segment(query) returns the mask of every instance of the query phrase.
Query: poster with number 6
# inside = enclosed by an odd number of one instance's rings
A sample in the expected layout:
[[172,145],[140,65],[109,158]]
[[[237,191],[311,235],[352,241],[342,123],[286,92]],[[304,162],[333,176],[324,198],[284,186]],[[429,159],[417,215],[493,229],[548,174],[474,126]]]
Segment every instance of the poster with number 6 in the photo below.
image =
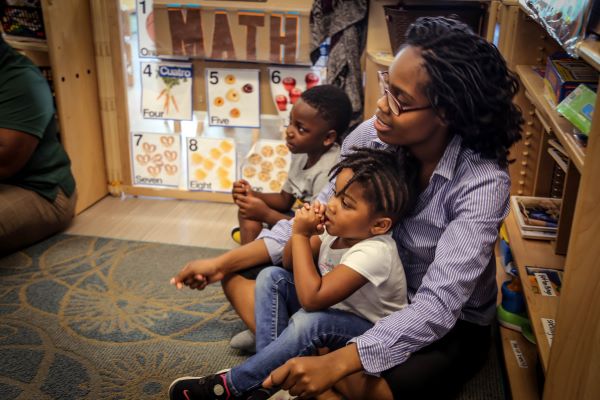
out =
[[142,114],[144,119],[155,119],[188,120],[192,120],[192,88],[193,72],[191,63],[157,62],[141,62],[142,84]]
[[214,126],[247,127],[255,128],[260,126],[259,69],[216,69],[206,68],[207,105],[209,125]]
[[226,138],[222,139],[190,137],[188,137],[186,143],[188,166],[188,189],[192,191],[231,192],[236,176],[236,158],[235,143],[233,139]]
[[317,67],[309,68],[291,68],[269,67],[269,73],[271,94],[278,113],[284,120],[284,125],[288,126],[289,120],[289,114],[293,106],[305,90],[317,85],[325,83],[326,75],[326,69]]
[[131,149],[134,184],[139,185],[176,187],[179,185],[181,172],[180,141],[180,136],[175,134],[141,133],[132,133]]
[[157,55],[155,43],[154,17],[153,8],[153,0],[137,0],[137,19],[138,33],[139,55],[141,57],[156,57]]

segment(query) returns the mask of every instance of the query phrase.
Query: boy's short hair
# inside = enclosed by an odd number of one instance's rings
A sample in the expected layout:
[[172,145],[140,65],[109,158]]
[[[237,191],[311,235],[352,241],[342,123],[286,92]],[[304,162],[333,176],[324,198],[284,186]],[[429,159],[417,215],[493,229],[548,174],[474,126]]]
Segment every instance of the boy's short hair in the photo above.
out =
[[315,86],[303,92],[301,98],[304,102],[317,110],[320,116],[330,124],[331,128],[337,132],[338,143],[346,132],[350,122],[352,114],[352,106],[348,95],[341,89],[333,85],[327,84]]
[[335,178],[343,169],[348,168],[352,170],[354,175],[336,195],[341,195],[353,182],[358,184],[365,189],[365,198],[371,205],[374,212],[391,218],[394,223],[409,212],[416,197],[416,168],[407,154],[401,151],[393,152],[386,150],[353,147],[351,153],[347,154],[339,163],[334,166],[330,172],[331,179]]

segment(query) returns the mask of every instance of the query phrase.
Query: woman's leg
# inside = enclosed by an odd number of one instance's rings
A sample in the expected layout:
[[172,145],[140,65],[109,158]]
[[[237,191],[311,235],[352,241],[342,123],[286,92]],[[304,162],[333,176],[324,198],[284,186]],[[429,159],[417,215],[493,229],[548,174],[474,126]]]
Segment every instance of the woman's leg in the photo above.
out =
[[280,267],[269,267],[262,270],[256,279],[255,296],[256,345],[256,351],[259,352],[278,337],[287,326],[290,318],[293,314],[301,308],[296,292],[292,272]]
[[372,327],[372,323],[348,312],[332,309],[316,312],[307,312],[301,309],[292,316],[288,326],[278,338],[242,364],[229,371],[226,376],[227,386],[236,395],[258,388],[271,371],[280,366],[293,357],[315,354],[318,347],[327,347],[333,350],[345,346],[350,339],[363,333]]
[[373,398],[381,399],[444,398],[451,398],[456,395],[464,383],[474,375],[482,366],[487,358],[490,342],[490,326],[480,326],[463,321],[458,321],[454,328],[440,340],[412,354],[407,361],[381,374],[382,378],[378,378],[359,373],[346,378],[336,384],[335,389],[341,393],[349,400],[359,400]]

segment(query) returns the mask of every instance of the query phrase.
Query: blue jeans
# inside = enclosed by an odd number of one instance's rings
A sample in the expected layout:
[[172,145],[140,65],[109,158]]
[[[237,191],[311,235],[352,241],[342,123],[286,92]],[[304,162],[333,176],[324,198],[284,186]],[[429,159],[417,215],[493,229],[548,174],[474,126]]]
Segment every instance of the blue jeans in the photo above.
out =
[[[315,355],[317,348],[327,347],[333,351],[342,347],[351,339],[362,334],[373,326],[371,322],[345,311],[330,309],[314,312],[307,312],[299,308],[299,303],[296,296],[291,272],[278,267],[273,267],[262,270],[257,279],[256,291],[264,291],[255,299],[255,314],[261,318],[257,320],[257,353],[242,364],[231,369],[226,376],[228,386],[234,395],[239,396],[248,391],[258,388],[270,373],[290,359],[297,356]],[[259,348],[259,335],[260,334],[263,348]],[[292,316],[289,310],[299,309]],[[260,327],[265,321],[268,327]]]

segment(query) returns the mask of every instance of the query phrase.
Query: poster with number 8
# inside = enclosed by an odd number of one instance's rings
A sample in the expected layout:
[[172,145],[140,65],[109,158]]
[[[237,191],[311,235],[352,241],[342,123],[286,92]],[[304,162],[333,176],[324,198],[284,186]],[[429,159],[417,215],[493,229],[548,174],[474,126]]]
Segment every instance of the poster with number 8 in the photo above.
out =
[[260,127],[259,69],[213,69],[207,68],[206,72],[207,104],[209,125],[214,126],[249,127]]
[[314,86],[325,83],[326,73],[326,69],[317,67],[309,68],[290,68],[270,67],[269,71],[271,94],[278,113],[284,121],[284,125],[287,126],[289,122],[289,115],[292,108],[295,103],[300,97],[304,91]]
[[142,84],[142,113],[144,119],[157,119],[188,120],[192,120],[192,88],[193,72],[191,63],[155,62],[141,62]]
[[131,145],[132,164],[134,180],[134,184],[138,185],[161,186],[177,187],[179,185],[181,169],[180,152],[180,136],[173,134],[143,133],[133,133]]
[[236,176],[236,160],[235,143],[233,139],[226,138],[222,139],[192,137],[187,139],[186,145],[188,162],[188,189],[194,191],[198,191],[231,192]]

